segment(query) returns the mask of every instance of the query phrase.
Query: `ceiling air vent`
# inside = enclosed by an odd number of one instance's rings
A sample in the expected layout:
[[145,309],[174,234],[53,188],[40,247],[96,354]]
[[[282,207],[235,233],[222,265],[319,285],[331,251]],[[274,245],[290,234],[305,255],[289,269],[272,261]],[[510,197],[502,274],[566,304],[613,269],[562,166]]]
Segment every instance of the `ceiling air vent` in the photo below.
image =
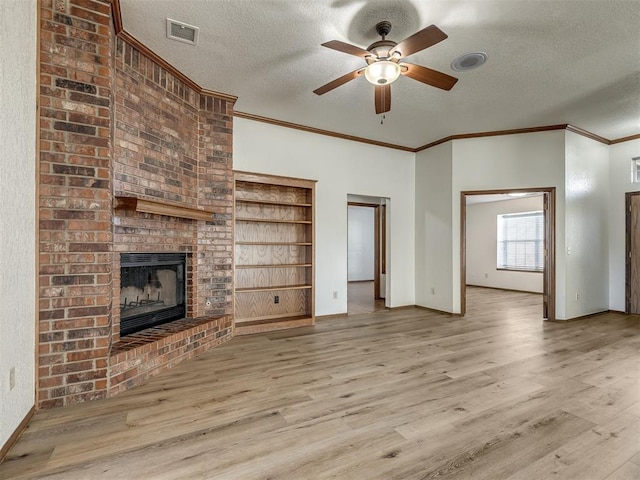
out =
[[167,18],[167,38],[189,44],[196,45],[198,37],[199,28],[188,24]]
[[486,62],[487,58],[487,54],[484,52],[470,52],[462,55],[456,58],[451,64],[451,68],[455,71],[461,72],[471,70],[478,67],[482,65]]

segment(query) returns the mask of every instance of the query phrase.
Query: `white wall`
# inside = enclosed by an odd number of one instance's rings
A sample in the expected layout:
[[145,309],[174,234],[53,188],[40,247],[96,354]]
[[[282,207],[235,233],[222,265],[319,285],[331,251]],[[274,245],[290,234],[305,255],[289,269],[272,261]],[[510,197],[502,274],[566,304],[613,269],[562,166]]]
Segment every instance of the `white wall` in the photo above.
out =
[[415,282],[416,304],[422,306],[443,311],[452,312],[453,294],[452,200],[452,142],[447,142],[416,154],[415,184],[415,214],[416,246],[415,261],[416,265]]
[[375,270],[374,266],[375,256],[375,208],[358,206],[348,206],[348,281],[373,281]]
[[[639,189],[630,183],[630,158],[637,155],[639,141],[628,142],[610,147],[574,133],[559,130],[555,131],[493,137],[456,140],[418,154],[416,161],[416,301],[420,305],[456,313],[460,313],[460,192],[503,189],[556,187],[556,319],[573,318],[609,309],[624,309],[624,191]],[[430,295],[430,289],[437,280],[434,275],[442,276],[445,281],[450,281],[450,288]],[[428,215],[438,210],[440,223]],[[428,265],[435,273],[423,274],[423,269]],[[429,186],[430,192],[420,192],[420,185]],[[447,158],[451,165],[451,175],[446,172]],[[443,197],[450,192],[448,203]],[[452,215],[448,220],[449,207]],[[444,244],[450,240],[451,246]]]
[[471,285],[516,290],[538,293],[543,293],[543,272],[530,272],[497,270],[497,215],[513,213],[539,211],[543,210],[543,196],[535,196],[467,205],[466,210],[466,284]]
[[[460,192],[499,189],[557,187],[556,212],[556,241],[558,253],[564,251],[564,174],[565,136],[563,130],[546,132],[457,140],[418,153],[416,159],[416,301],[418,305],[460,314]],[[564,255],[558,254],[556,260],[556,273],[558,281],[556,292],[556,316],[564,319]],[[444,282],[441,289],[435,288],[435,294],[430,293],[436,282]]]
[[[630,158],[640,154],[640,139],[609,147],[571,132],[557,131],[457,140],[417,153],[414,160],[412,154],[302,132],[236,118],[234,155],[235,169],[318,179],[317,235],[316,314],[321,315],[346,312],[347,267],[346,236],[346,194],[353,193],[392,198],[391,224],[391,306],[412,304],[455,313],[460,312],[460,192],[495,189],[556,187],[556,315],[558,319],[571,318],[607,309],[624,310],[624,191],[640,191],[640,186],[630,183]],[[338,300],[331,300],[333,289],[339,292]],[[415,191],[415,199],[409,198],[408,189]],[[411,171],[415,161],[415,176]]]
[[608,211],[609,229],[609,306],[610,310],[625,311],[625,305],[625,192],[640,191],[640,183],[631,183],[631,159],[640,156],[640,139],[609,146],[610,161],[609,180],[609,207]]
[[[35,324],[36,320],[35,263],[35,209],[36,55],[36,0],[1,0],[0,5],[0,113],[0,203],[0,303],[2,307],[0,315],[0,445],[4,445],[35,403]],[[11,367],[15,368],[15,388],[10,390],[9,375]]]
[[[335,138],[243,119],[234,118],[234,169],[318,180],[316,194],[316,316],[343,313],[347,312],[347,197],[349,193],[389,198],[390,237],[388,241],[390,259],[387,274],[390,287],[386,304],[391,307],[415,304],[414,285],[415,232],[414,215],[414,177],[415,155],[411,153]],[[338,299],[332,299],[333,290],[338,292]]]
[[609,237],[608,226],[609,167],[609,147],[586,137],[566,131],[565,177],[565,201],[566,221],[565,225],[566,291],[566,309],[564,318],[573,318],[593,313],[609,310],[608,277]]
[[564,258],[561,253],[564,249],[564,157],[564,130],[556,131],[459,140],[455,141],[453,147],[453,200],[455,206],[453,210],[454,274],[453,282],[454,294],[453,312],[460,313],[460,277],[459,273],[460,257],[459,253],[460,231],[460,191],[467,191],[518,188],[557,187],[556,204],[556,276],[557,280],[556,297],[556,318],[564,318]]

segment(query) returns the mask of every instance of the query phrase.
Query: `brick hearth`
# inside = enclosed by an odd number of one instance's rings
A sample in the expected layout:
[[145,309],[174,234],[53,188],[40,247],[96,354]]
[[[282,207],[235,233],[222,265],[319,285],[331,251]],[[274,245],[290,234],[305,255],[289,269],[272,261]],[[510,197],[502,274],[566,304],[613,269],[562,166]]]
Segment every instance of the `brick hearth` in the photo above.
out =
[[[148,377],[231,338],[233,334],[232,309],[232,115],[233,101],[196,91],[121,38],[114,36],[109,0],[41,0],[40,180],[39,197],[40,290],[38,395],[40,407],[52,407],[113,395],[145,381]],[[119,282],[120,252],[183,252],[187,254],[187,318],[120,339]],[[209,221],[114,209],[114,196],[141,197],[168,205],[212,212]]]

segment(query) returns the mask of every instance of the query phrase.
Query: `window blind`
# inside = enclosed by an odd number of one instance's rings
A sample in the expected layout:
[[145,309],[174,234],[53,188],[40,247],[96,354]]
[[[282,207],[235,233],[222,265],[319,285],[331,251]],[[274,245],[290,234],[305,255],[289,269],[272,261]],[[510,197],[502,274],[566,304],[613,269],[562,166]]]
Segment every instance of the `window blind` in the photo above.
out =
[[497,215],[497,268],[502,269],[543,271],[544,263],[544,219],[542,211]]

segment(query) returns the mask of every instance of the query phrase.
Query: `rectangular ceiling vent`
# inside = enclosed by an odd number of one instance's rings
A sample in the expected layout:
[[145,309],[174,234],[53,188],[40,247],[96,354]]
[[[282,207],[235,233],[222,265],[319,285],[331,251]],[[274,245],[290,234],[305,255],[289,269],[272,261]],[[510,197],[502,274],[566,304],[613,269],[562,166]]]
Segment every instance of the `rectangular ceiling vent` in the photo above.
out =
[[188,24],[167,18],[167,38],[196,46],[197,43],[199,28]]

